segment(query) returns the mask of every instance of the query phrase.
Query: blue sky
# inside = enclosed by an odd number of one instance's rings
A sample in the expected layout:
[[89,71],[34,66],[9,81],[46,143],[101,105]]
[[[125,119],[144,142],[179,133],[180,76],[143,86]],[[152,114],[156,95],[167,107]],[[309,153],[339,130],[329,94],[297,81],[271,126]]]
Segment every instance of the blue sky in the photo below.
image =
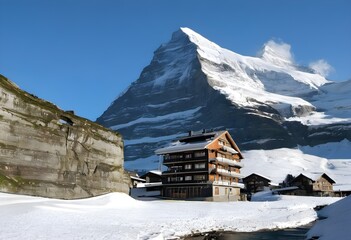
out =
[[138,77],[144,67],[150,63],[154,52],[161,44],[170,40],[172,33],[182,27],[188,27],[221,46],[243,55],[256,55],[264,43],[272,39],[290,44],[296,64],[307,65],[322,58],[334,68],[327,78],[340,81],[351,79],[351,0],[296,0],[292,1],[282,0],[236,0],[179,0],[175,1],[159,0],[35,0],[0,0],[0,73],[13,81],[23,89],[38,96],[54,103],[64,110],[75,110],[76,114],[94,120],[102,114],[114,99]]

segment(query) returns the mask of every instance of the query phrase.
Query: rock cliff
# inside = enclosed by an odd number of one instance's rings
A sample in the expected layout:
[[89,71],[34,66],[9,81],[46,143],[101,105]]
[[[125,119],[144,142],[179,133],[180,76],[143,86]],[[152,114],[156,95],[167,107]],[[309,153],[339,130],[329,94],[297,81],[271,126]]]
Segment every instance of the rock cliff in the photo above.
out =
[[65,112],[52,104],[23,91],[6,78],[0,75],[0,191],[66,199],[84,198],[114,191],[129,192],[129,179],[124,172],[124,158],[123,141],[121,136],[93,122],[77,116],[72,112]]

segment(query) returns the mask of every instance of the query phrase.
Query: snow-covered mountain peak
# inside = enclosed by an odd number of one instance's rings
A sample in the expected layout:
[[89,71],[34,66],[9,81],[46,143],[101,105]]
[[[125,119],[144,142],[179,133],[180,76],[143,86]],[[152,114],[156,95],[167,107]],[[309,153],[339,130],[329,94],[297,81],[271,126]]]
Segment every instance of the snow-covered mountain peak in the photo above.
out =
[[209,40],[191,29],[189,28],[183,27],[179,29],[181,30],[180,31],[188,36],[190,41],[199,47],[210,49],[220,49],[221,47],[214,43]]
[[276,42],[272,40],[269,40],[268,42],[264,44],[261,50],[258,55],[258,56],[266,61],[274,64],[280,66],[284,66],[293,65],[294,63],[293,55],[291,52],[291,47],[289,44],[281,42],[281,43]]
[[[293,55],[289,44],[281,42],[276,42],[272,40],[265,43],[257,57],[244,56],[227,49],[223,48],[192,30],[188,28],[182,28],[174,34],[178,35],[187,36],[187,41],[192,43],[196,46],[196,50],[201,62],[202,68],[211,80],[216,72],[221,75],[226,74],[227,76],[216,77],[215,81],[221,85],[231,82],[236,84],[239,83],[257,89],[264,89],[269,92],[278,93],[292,96],[306,93],[313,89],[316,90],[321,86],[328,82],[324,77],[319,74],[315,74],[295,65]],[[210,64],[212,69],[206,72],[206,69]],[[218,69],[213,69],[213,64],[220,67]],[[278,86],[284,89],[277,89]],[[173,35],[172,42],[175,40]]]
[[[324,77],[307,67],[297,66],[294,62],[290,46],[286,44],[270,41],[264,45],[260,57],[244,56],[220,46],[188,28],[181,28],[174,33],[169,41],[163,44],[154,52],[154,56],[149,65],[144,68],[139,77],[124,93],[118,97],[97,121],[105,126],[119,131],[126,141],[125,158],[131,160],[153,158],[155,149],[161,147],[170,140],[182,136],[183,131],[209,128],[230,130],[245,149],[262,148],[289,147],[308,144],[313,145],[332,139],[339,141],[349,135],[350,107],[348,95],[350,83],[337,84],[328,82]],[[318,126],[323,125],[319,129],[314,127],[309,129],[308,125]]]
[[[290,45],[285,43],[278,43],[271,40],[265,44],[259,57],[244,56],[227,49],[223,48],[189,28],[184,27],[173,33],[170,41],[164,44],[157,50],[151,63],[141,74],[140,81],[151,86],[152,91],[162,92],[171,87],[175,89],[189,88],[190,84],[194,90],[200,85],[207,84],[222,94],[235,105],[242,107],[269,106],[275,109],[285,117],[295,116],[299,112],[305,114],[314,108],[311,104],[299,97],[319,90],[319,87],[328,82],[323,76],[306,71],[302,68],[295,66]],[[197,70],[206,76],[201,81],[194,82],[194,75]]]

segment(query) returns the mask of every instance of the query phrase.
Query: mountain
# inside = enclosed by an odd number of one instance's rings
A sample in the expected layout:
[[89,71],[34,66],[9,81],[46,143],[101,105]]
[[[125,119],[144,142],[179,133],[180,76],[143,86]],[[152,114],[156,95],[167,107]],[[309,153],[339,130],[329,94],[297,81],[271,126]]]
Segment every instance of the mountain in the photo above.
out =
[[346,138],[351,139],[350,123],[351,119],[350,100],[347,95],[351,87],[351,81],[339,83],[329,81],[309,68],[296,65],[293,60],[289,45],[272,41],[267,42],[256,57],[243,56],[221,47],[188,28],[181,28],[173,34],[170,41],[162,45],[154,52],[154,56],[150,64],[144,68],[137,80],[131,84],[127,90],[121,94],[97,120],[97,122],[121,133],[125,140],[125,161],[140,160],[130,164],[130,168],[138,168],[141,160],[157,161],[154,150],[189,130],[210,129],[228,129],[241,149],[271,149],[283,147],[295,147],[299,145],[314,145],[332,141],[340,141]]

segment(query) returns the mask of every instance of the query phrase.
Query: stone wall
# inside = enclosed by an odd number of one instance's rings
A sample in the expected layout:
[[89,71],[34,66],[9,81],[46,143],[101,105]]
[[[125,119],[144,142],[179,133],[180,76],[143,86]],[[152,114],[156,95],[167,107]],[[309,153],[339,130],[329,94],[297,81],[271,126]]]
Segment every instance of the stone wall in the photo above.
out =
[[93,122],[75,115],[71,112],[65,112],[54,105],[21,90],[6,78],[0,75],[0,191],[66,199],[84,198],[115,191],[128,193],[129,189],[129,177],[124,172],[124,163],[123,142],[121,136]]

